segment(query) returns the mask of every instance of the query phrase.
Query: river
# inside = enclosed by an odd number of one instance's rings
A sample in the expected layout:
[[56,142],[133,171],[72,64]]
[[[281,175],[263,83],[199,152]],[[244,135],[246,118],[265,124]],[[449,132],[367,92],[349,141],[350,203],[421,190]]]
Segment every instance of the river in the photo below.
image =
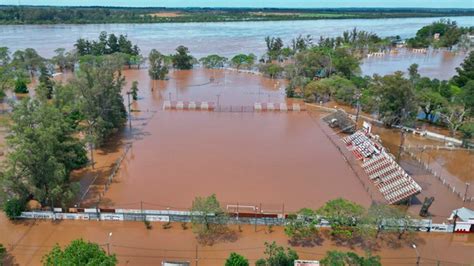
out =
[[[414,36],[420,28],[440,18],[396,18],[394,19],[357,19],[335,20],[290,21],[244,22],[210,23],[180,23],[158,24],[102,24],[80,25],[8,25],[0,26],[0,46],[7,46],[13,51],[18,49],[35,48],[43,57],[50,57],[54,55],[54,50],[61,47],[71,49],[78,38],[95,39],[101,31],[118,34],[126,34],[135,43],[139,46],[145,56],[153,47],[163,53],[172,53],[177,46],[184,45],[188,47],[193,55],[198,58],[210,54],[218,54],[226,56],[230,56],[240,53],[253,53],[257,55],[262,55],[266,48],[264,40],[265,36],[277,36],[282,38],[286,44],[299,35],[311,35],[316,41],[321,36],[338,36],[344,31],[356,27],[360,30],[373,32],[383,37],[397,35],[406,38]],[[435,55],[397,56],[367,60],[362,67],[362,74],[371,75],[375,73],[386,74],[399,70],[404,70],[412,63],[417,62],[420,66],[420,73],[435,78],[446,79],[454,74],[454,69],[463,59],[465,54],[452,56],[440,53]],[[462,26],[474,26],[473,17],[451,17]]]

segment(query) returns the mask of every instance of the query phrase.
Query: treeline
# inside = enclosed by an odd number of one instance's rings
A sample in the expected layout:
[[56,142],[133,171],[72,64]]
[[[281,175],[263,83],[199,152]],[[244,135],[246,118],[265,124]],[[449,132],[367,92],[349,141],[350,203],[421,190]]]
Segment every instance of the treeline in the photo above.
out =
[[70,206],[79,191],[79,184],[70,179],[71,172],[93,162],[92,158],[87,157],[87,144],[92,154],[94,148],[99,147],[113,134],[122,127],[126,120],[126,112],[121,92],[126,80],[120,73],[124,63],[119,54],[83,57],[75,77],[66,84],[55,82],[47,65],[51,66],[51,61],[43,59],[30,49],[16,51],[11,59],[7,48],[1,48],[0,72],[7,74],[0,76],[1,83],[7,88],[17,89],[18,80],[24,78],[39,78],[34,99],[27,97],[12,104],[10,133],[6,139],[8,150],[0,175],[1,195],[0,201],[4,202],[3,209],[10,218],[17,217],[25,207],[27,201],[36,200],[43,206]]
[[[323,103],[331,100],[340,103],[353,106],[359,106],[363,111],[376,115],[387,126],[414,126],[417,118],[420,113],[424,114],[423,120],[447,127],[453,136],[460,130],[466,140],[472,138],[474,134],[474,69],[474,51],[469,55],[457,70],[457,75],[448,81],[443,81],[422,77],[418,73],[418,65],[414,64],[408,69],[407,73],[397,72],[391,75],[381,76],[360,76],[360,69],[361,60],[369,52],[389,50],[399,41],[399,37],[380,38],[376,34],[355,30],[344,32],[341,36],[334,38],[321,38],[315,42],[311,36],[299,36],[286,46],[280,38],[266,38],[267,52],[259,61],[258,67],[260,71],[271,77],[287,78],[289,82],[286,91],[288,97],[299,97],[308,102]],[[458,35],[456,39],[451,41],[449,45],[457,45],[458,49],[463,50],[459,40],[466,34]],[[456,24],[449,21],[442,21],[442,25],[447,26]],[[426,32],[426,26],[418,32]]]
[[[98,23],[156,23],[179,22],[211,22],[234,21],[256,21],[334,19],[361,18],[392,18],[415,17],[464,16],[474,16],[472,9],[395,9],[373,8],[307,9],[237,8],[130,8],[108,7],[63,7],[41,6],[0,6],[0,24],[75,24]],[[178,16],[161,16],[155,14],[161,12],[175,12]]]
[[435,48],[444,47],[451,48],[455,45],[461,46],[466,50],[470,48],[471,42],[468,36],[469,35],[474,33],[474,27],[459,27],[456,22],[450,20],[442,19],[431,24],[423,27],[417,31],[416,36],[407,40],[408,47],[415,48],[427,48],[431,46]]

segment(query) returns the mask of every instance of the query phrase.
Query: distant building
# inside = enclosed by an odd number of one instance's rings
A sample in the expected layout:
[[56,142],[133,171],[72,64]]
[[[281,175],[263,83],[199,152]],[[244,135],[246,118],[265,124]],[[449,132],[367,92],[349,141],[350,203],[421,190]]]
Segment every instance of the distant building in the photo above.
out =
[[294,262],[294,266],[320,266],[320,265],[319,261],[311,260],[297,260],[295,261]]
[[440,38],[440,33],[435,33],[433,37],[435,41],[436,40],[439,40]]
[[452,212],[448,220],[454,224],[454,232],[459,233],[474,233],[474,211],[464,207],[452,211]]

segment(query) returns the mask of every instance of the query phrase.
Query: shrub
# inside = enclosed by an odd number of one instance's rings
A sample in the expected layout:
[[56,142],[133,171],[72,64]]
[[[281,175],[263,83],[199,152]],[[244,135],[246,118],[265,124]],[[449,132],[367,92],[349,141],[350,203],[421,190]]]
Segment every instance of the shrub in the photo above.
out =
[[28,90],[26,81],[22,79],[17,79],[15,83],[15,87],[14,92],[17,93],[28,93]]
[[26,205],[25,201],[15,198],[13,198],[8,200],[4,203],[3,210],[9,219],[13,220],[14,219],[21,215],[22,211],[24,211],[26,206]]

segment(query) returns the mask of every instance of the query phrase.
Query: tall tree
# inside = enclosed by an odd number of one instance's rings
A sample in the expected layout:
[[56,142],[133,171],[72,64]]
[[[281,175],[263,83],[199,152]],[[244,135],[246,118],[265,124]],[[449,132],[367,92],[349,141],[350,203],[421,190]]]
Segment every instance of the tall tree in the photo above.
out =
[[365,210],[362,206],[350,201],[340,198],[328,201],[321,208],[317,210],[318,215],[319,214],[330,223],[331,227],[331,234],[336,237],[342,240],[346,240],[351,239],[354,235],[355,227],[360,221],[364,217]]
[[225,63],[227,62],[227,58],[214,54],[213,55],[209,55],[200,59],[199,60],[201,64],[205,67],[209,69],[221,68],[224,67]]
[[165,78],[168,73],[168,68],[166,64],[165,63],[165,57],[155,49],[152,49],[148,57],[149,63],[149,68],[148,72],[151,79],[156,80],[161,80],[165,79]]
[[387,75],[383,77],[375,76],[370,88],[374,90],[376,97],[374,100],[377,101],[377,109],[379,113],[379,116],[386,126],[399,125],[405,125],[410,121],[415,118],[417,111],[416,98],[413,85],[409,80],[404,78],[402,72],[397,72],[392,75]]
[[49,103],[36,100],[25,99],[14,106],[12,117],[13,123],[11,129],[12,134],[6,139],[11,152],[8,153],[4,176],[5,189],[12,195],[16,195],[21,198],[31,195],[44,204],[55,204],[67,203],[74,197],[77,188],[76,184],[70,182],[69,175],[71,171],[83,165],[87,160],[86,153],[83,145],[75,136],[74,128],[61,112]]
[[188,70],[193,68],[193,57],[189,54],[189,50],[187,47],[183,46],[179,46],[176,48],[176,52],[173,56],[172,59],[173,63],[173,67],[180,70]]
[[125,80],[120,71],[123,62],[118,58],[111,56],[107,56],[102,58],[90,58],[82,62],[77,77],[72,83],[78,94],[81,111],[87,126],[88,137],[88,141],[97,145],[101,145],[108,136],[115,132],[124,125],[127,116],[121,93]]
[[299,258],[297,253],[293,249],[287,248],[285,251],[285,247],[279,246],[274,242],[270,243],[265,242],[265,249],[264,254],[266,255],[266,259],[262,259],[258,260],[259,265],[278,266],[293,266],[295,261]]
[[74,240],[67,246],[62,250],[59,245],[55,245],[51,251],[43,257],[42,261],[43,265],[47,266],[64,265],[69,265],[80,266],[78,265],[91,266],[96,265],[111,266],[116,265],[118,261],[115,255],[107,255],[106,253],[98,244],[90,242],[86,242],[81,239],[77,239],[79,240]]
[[227,260],[226,259],[225,266],[249,266],[249,264],[248,259],[247,259],[243,256],[234,252],[232,252]]
[[468,57],[466,57],[461,65],[461,66],[456,68],[457,73],[458,74],[453,77],[453,81],[458,87],[462,87],[468,83],[469,81],[474,80],[474,51],[471,51]]
[[191,210],[192,216],[193,229],[200,239],[211,238],[222,233],[227,227],[226,225],[227,217],[217,198],[215,194],[207,197],[196,197],[193,202]]

